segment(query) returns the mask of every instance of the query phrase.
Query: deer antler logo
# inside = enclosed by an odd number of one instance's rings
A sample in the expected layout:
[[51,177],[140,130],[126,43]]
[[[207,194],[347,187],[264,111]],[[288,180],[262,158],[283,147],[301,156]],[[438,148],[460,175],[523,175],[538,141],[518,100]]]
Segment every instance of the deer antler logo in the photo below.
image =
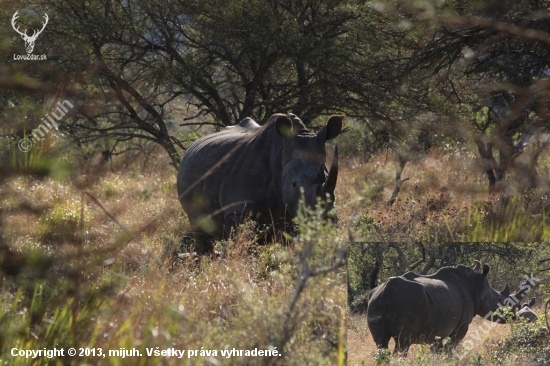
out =
[[20,34],[25,43],[25,47],[28,54],[32,53],[34,48],[35,42],[38,36],[45,28],[47,24],[49,19],[47,14],[44,15],[45,22],[44,22],[41,31],[34,30],[32,36],[27,35],[26,30],[23,32],[19,31],[19,27],[16,28],[16,24],[15,23],[18,16],[18,11],[12,16],[12,21],[11,23],[13,28],[16,32]]

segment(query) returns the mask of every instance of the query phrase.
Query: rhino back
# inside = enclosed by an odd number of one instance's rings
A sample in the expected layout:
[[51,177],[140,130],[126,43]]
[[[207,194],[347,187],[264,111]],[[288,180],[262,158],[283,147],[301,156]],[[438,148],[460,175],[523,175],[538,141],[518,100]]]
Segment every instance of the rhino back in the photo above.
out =
[[[179,168],[177,181],[178,195],[183,207],[191,219],[213,212],[220,208],[218,200],[219,190],[223,182],[223,170],[227,170],[227,163],[223,164],[219,164],[231,150],[235,148],[248,135],[243,133],[237,133],[231,129],[222,131],[199,139],[189,146],[182,159]],[[226,159],[231,160],[230,156]]]
[[[461,324],[470,324],[474,316],[474,304],[466,289],[461,282],[448,279],[441,279],[418,276],[414,281],[422,285],[428,300],[428,305],[427,324],[433,329],[437,329],[440,333],[445,333],[454,329]],[[443,336],[443,334],[438,335]]]
[[372,302],[372,311],[368,313],[369,319],[382,321],[386,323],[392,336],[402,335],[409,338],[415,343],[433,342],[436,336],[443,337],[449,336],[452,331],[463,324],[469,324],[473,317],[472,303],[470,304],[464,291],[455,284],[423,276],[409,276],[410,280],[404,277],[392,277],[373,294],[369,303],[369,310]]
[[[240,211],[243,206],[242,202],[246,202],[250,208],[266,205],[265,199],[273,199],[268,190],[273,189],[271,164],[274,141],[270,128],[259,128],[257,124],[249,122],[241,126],[234,126],[195,141],[187,150],[181,162],[178,174],[178,194],[183,207],[189,216],[190,220],[196,220],[202,216],[209,215],[217,211]],[[220,212],[215,219],[221,226],[226,212]],[[227,206],[228,210],[220,210]]]

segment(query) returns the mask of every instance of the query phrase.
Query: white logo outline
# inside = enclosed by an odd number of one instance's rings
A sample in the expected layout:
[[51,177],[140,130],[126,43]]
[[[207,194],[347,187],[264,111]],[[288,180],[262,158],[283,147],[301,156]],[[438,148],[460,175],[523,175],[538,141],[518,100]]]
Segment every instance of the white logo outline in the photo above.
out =
[[45,23],[43,23],[42,29],[38,31],[35,29],[32,35],[30,37],[26,32],[28,31],[23,32],[19,31],[19,26],[16,27],[15,23],[18,17],[18,11],[16,11],[12,18],[11,24],[14,30],[19,34],[20,34],[25,43],[25,47],[28,54],[32,53],[34,48],[35,42],[37,38],[42,32],[45,28],[48,23],[49,18],[47,14],[44,15]]

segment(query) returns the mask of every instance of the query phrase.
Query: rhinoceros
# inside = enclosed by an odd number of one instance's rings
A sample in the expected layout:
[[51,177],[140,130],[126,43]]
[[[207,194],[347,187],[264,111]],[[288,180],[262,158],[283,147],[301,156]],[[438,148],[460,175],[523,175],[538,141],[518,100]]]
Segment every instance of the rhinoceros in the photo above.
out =
[[528,322],[535,322],[538,320],[538,316],[535,314],[531,308],[535,305],[537,299],[533,298],[528,302],[530,303],[524,303],[519,309],[519,302],[518,305],[519,311],[515,312],[516,321],[517,320],[522,320]]
[[[367,315],[368,326],[378,348],[387,348],[390,338],[394,339],[396,344],[394,352],[406,354],[411,344],[425,343],[436,344],[437,338],[444,339],[450,336],[451,346],[455,346],[464,338],[475,314],[484,317],[490,314],[493,321],[492,312],[496,311],[509,294],[508,284],[500,294],[490,286],[486,277],[490,269],[489,265],[484,264],[482,273],[478,272],[480,264],[477,260],[473,267],[458,265],[454,267],[444,267],[431,275],[419,275],[409,271],[401,276],[389,278],[385,283],[375,288],[370,294]],[[497,317],[499,322],[506,322],[503,318]]]
[[536,301],[534,297],[527,303],[522,303],[524,299],[526,300],[528,292],[536,285],[532,277],[527,277],[527,280],[522,281],[520,285],[520,290],[510,295],[508,299],[505,300],[504,306],[511,307],[512,319],[517,320],[520,318],[527,319],[527,321],[536,321],[538,318],[534,312],[531,309],[534,305]]
[[338,172],[338,151],[336,146],[330,169],[325,166],[326,155],[325,142],[338,136],[342,128],[343,116],[331,116],[317,134],[309,132],[301,120],[294,114],[273,114],[262,127],[250,118],[246,118],[237,125],[199,139],[189,146],[183,157],[178,171],[177,186],[180,202],[189,219],[195,238],[195,249],[198,255],[213,251],[212,239],[227,238],[234,229],[248,218],[254,219],[261,225],[266,225],[277,230],[287,230],[293,218],[297,216],[300,200],[303,196],[306,206],[315,207],[318,197],[324,200],[327,211],[332,207]]

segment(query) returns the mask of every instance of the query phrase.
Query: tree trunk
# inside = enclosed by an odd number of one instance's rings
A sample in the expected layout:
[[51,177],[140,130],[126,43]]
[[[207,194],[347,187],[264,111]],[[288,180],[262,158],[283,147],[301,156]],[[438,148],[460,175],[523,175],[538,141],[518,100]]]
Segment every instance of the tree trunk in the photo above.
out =
[[376,243],[375,245],[376,253],[376,258],[374,267],[370,274],[369,289],[373,289],[377,286],[376,284],[378,276],[379,273],[383,264],[383,247],[380,243]]
[[399,156],[399,167],[397,168],[396,175],[396,186],[388,203],[389,206],[392,206],[396,200],[401,188],[403,182],[404,182],[409,179],[407,178],[403,180],[401,178],[401,174],[407,162],[407,160],[401,156]]
[[[495,174],[495,168],[497,164],[492,152],[492,145],[479,138],[474,140],[478,148],[479,153],[482,160],[483,166],[487,175],[489,186],[490,191],[493,190],[497,182],[497,177]],[[483,136],[486,137],[485,133]]]

